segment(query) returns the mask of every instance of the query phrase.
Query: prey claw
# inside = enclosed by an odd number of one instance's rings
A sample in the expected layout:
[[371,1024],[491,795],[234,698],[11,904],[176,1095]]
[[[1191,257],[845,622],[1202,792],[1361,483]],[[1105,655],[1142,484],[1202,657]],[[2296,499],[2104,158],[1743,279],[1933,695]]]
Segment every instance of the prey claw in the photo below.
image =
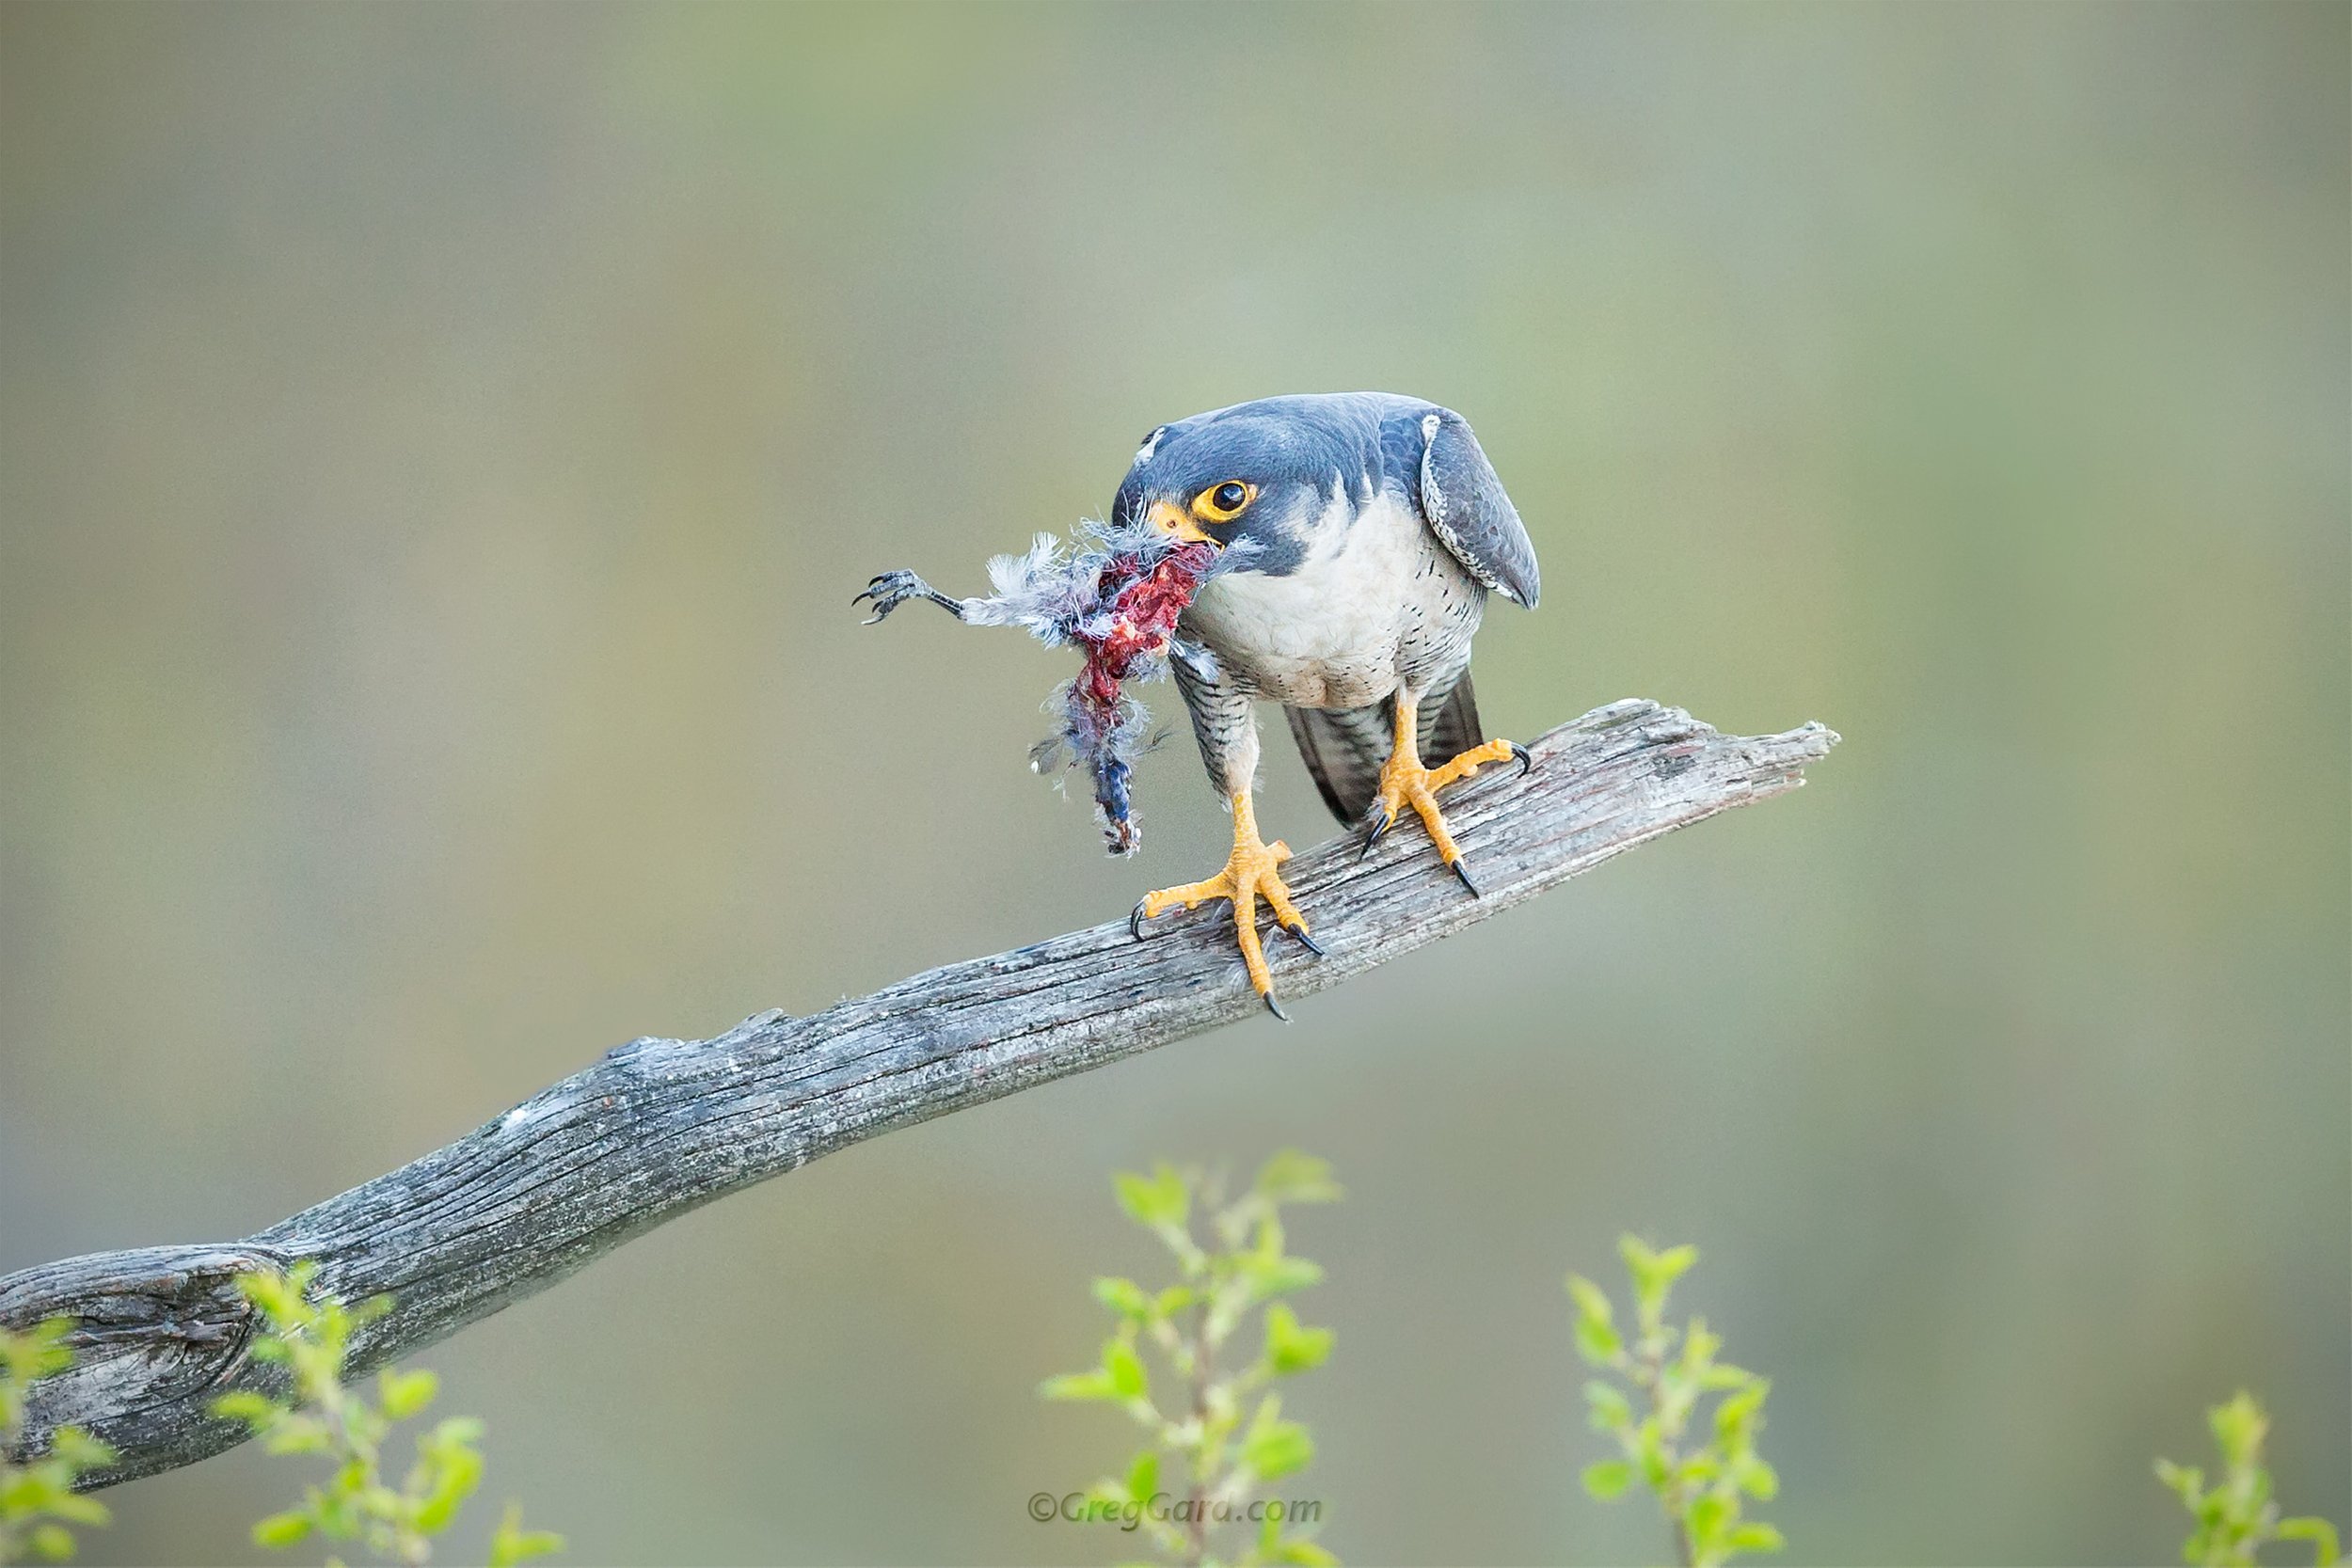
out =
[[1519,764],[1519,776],[1523,777],[1532,770],[1534,760],[1532,753],[1527,748],[1516,742],[1510,742],[1511,752]]
[[923,598],[940,606],[961,620],[966,618],[963,604],[938,592],[911,571],[898,570],[877,576],[850,602],[853,606],[870,599],[875,613],[863,624],[871,625],[881,621],[902,604],[913,598]]
[[1473,897],[1483,897],[1483,893],[1471,877],[1468,869],[1465,859],[1458,858],[1451,863],[1452,869]]

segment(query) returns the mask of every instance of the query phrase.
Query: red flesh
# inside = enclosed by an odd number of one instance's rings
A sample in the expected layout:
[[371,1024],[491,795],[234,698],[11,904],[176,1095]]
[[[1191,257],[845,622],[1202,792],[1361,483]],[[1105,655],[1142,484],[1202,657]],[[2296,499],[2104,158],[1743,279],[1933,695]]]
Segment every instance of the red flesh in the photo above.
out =
[[1147,573],[1136,575],[1136,557],[1118,556],[1106,569],[1098,590],[1109,610],[1110,625],[1100,634],[1078,633],[1076,639],[1086,651],[1079,685],[1086,697],[1106,710],[1118,704],[1120,686],[1139,659],[1166,652],[1180,616],[1198,591],[1215,557],[1215,547],[1199,542],[1182,545]]

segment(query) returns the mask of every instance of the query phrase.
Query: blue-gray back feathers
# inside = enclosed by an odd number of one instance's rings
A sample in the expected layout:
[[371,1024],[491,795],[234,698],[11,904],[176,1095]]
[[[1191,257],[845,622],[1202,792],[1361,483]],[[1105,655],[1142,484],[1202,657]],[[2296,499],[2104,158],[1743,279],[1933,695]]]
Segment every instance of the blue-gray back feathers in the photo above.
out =
[[1246,477],[1274,489],[1286,488],[1299,499],[1287,516],[1256,526],[1263,551],[1248,569],[1281,576],[1302,560],[1308,502],[1327,500],[1337,487],[1352,493],[1359,506],[1391,487],[1408,499],[1445,547],[1479,583],[1532,609],[1538,597],[1539,575],[1532,541],[1468,423],[1458,414],[1425,401],[1384,392],[1272,396],[1160,426],[1145,438],[1120,489],[1111,514],[1114,524],[1137,521],[1150,496],[1183,498],[1232,477]]

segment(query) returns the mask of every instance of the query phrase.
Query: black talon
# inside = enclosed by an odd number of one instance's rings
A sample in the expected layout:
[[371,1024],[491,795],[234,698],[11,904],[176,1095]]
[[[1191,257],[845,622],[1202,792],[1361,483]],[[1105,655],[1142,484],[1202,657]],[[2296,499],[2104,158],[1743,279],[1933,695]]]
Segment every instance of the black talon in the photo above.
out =
[[1288,932],[1318,958],[1327,956],[1325,949],[1303,929],[1285,926],[1280,927]]
[[1474,897],[1483,897],[1483,894],[1469,872],[1465,859],[1457,858],[1452,863],[1452,868],[1464,885]]
[[1279,1020],[1285,1022],[1290,1022],[1289,1014],[1285,1013],[1271,991],[1261,993],[1265,1006],[1270,1013]]
[[1510,742],[1511,752],[1519,764],[1519,776],[1523,777],[1532,770],[1534,760],[1532,753],[1527,748],[1516,742]]
[[1131,911],[1129,925],[1133,939],[1138,941],[1143,939],[1142,924],[1145,917],[1145,909],[1148,899],[1139,900]]
[[1368,856],[1395,821],[1395,814],[1390,814],[1373,827],[1359,852],[1359,861]]

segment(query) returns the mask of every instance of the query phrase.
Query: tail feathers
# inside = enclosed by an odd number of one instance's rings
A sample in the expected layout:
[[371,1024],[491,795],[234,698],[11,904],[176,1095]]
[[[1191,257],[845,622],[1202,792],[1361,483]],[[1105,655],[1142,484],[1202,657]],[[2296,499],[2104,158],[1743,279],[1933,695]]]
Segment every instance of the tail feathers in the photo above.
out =
[[1354,826],[1367,814],[1377,793],[1380,770],[1391,748],[1391,722],[1386,702],[1353,709],[1285,708],[1286,715],[1303,759],[1327,807],[1343,825]]
[[[1378,793],[1380,772],[1391,750],[1393,727],[1391,704],[1385,701],[1354,709],[1285,708],[1285,713],[1303,759],[1326,804],[1343,826],[1354,827],[1364,819]],[[1470,678],[1467,672],[1442,703],[1424,708],[1419,716],[1418,743],[1424,761],[1439,762],[1478,745],[1484,737]]]

